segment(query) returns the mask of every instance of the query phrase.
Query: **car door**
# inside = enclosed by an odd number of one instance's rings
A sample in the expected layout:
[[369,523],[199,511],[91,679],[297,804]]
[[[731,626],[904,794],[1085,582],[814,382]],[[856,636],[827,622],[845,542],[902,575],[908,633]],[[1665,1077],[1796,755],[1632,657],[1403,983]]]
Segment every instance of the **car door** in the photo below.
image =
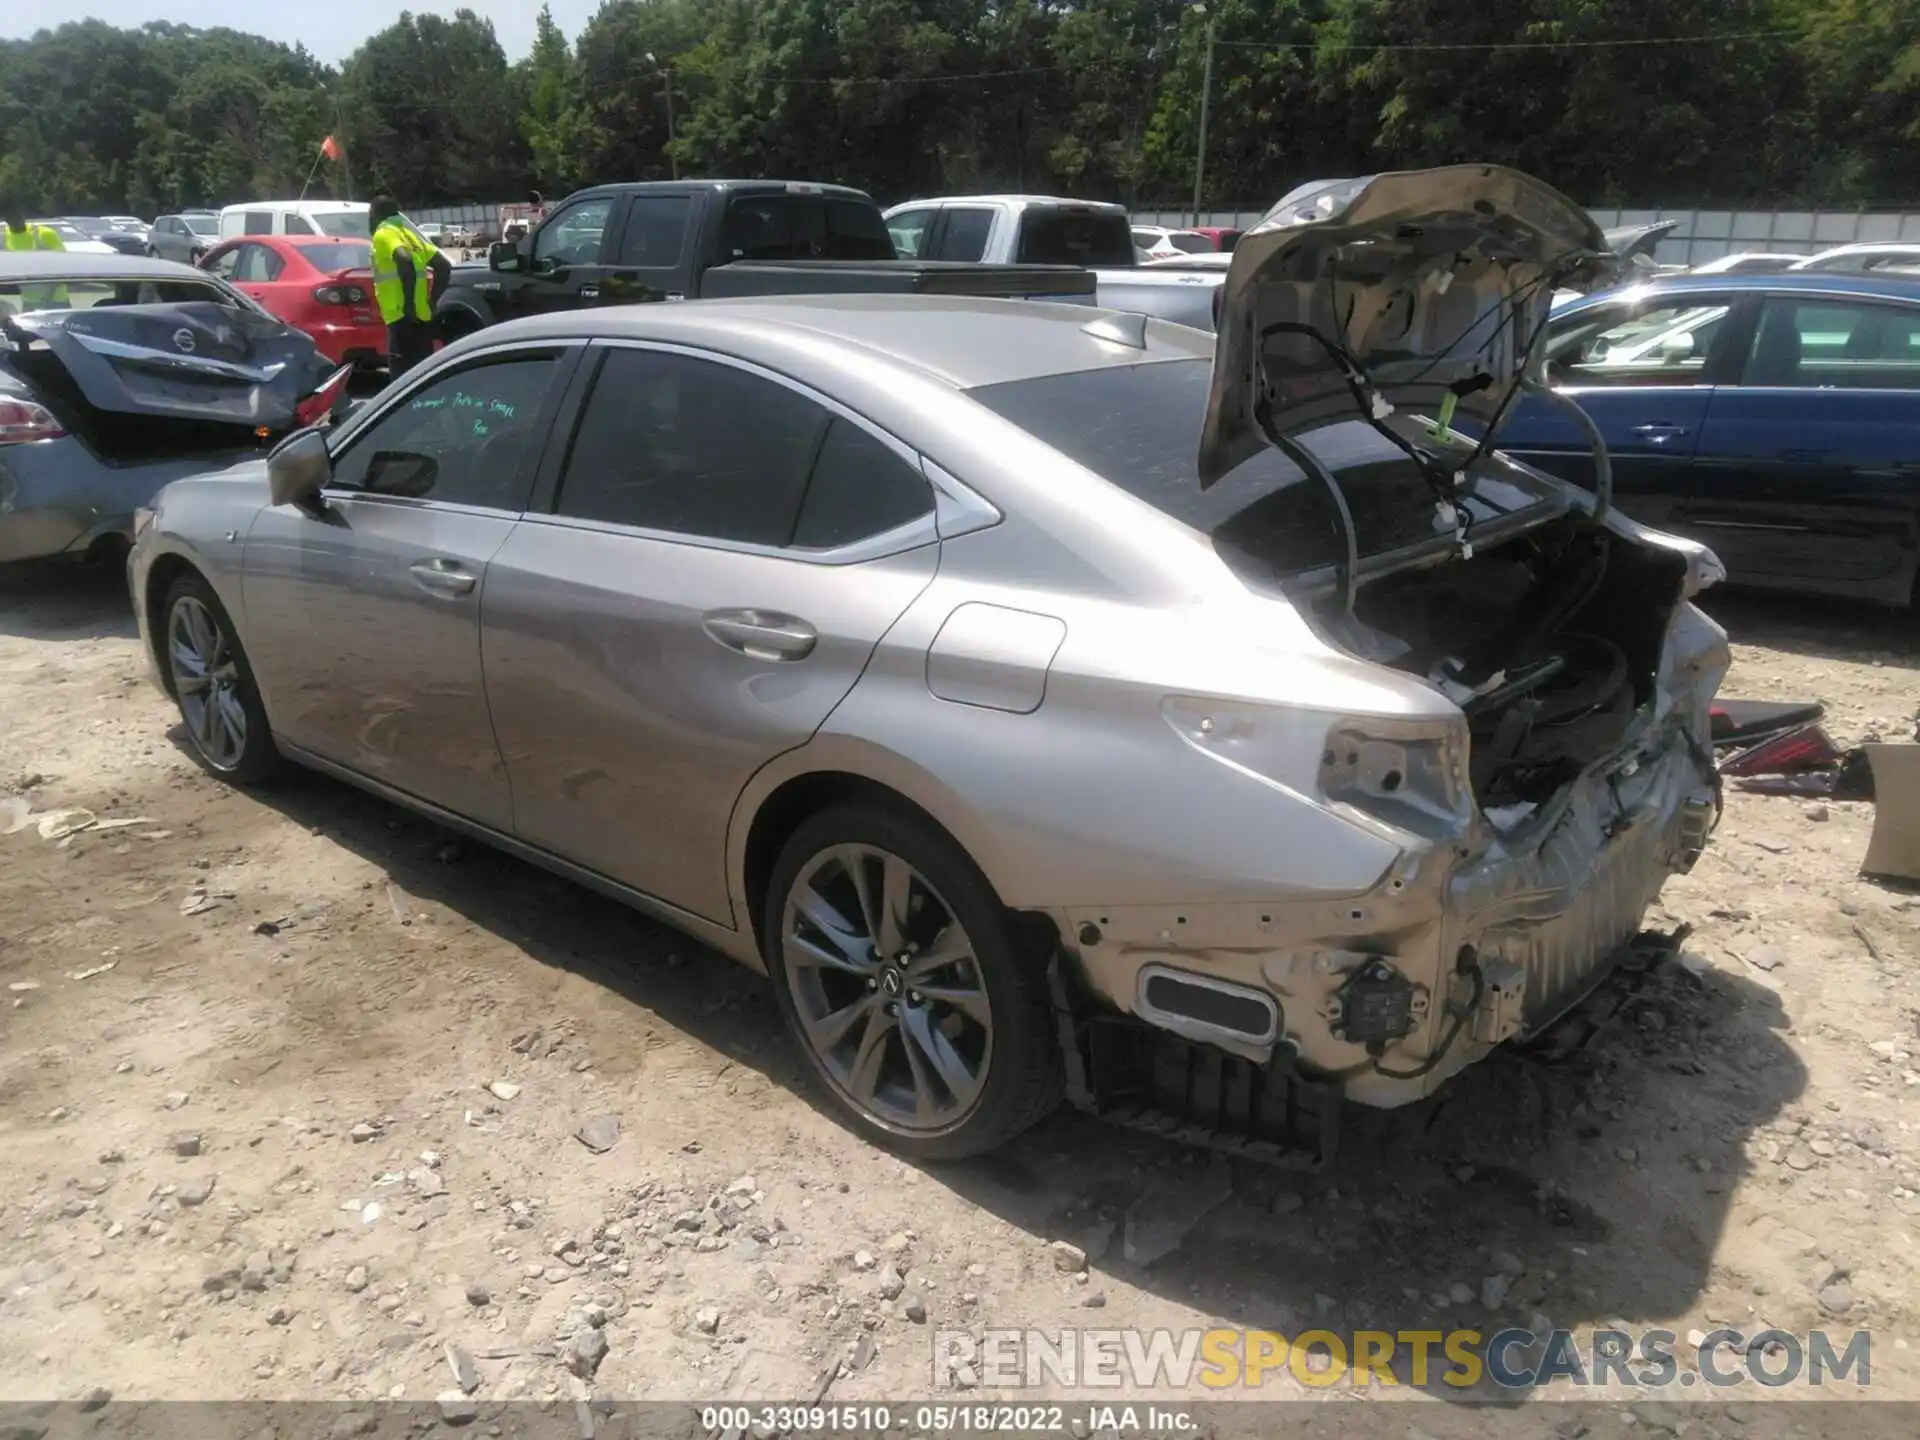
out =
[[235,241],[217,248],[204,257],[200,263],[201,268],[237,286],[239,268],[246,242]]
[[[1657,291],[1614,303],[1584,307],[1554,320],[1548,336],[1547,378],[1557,391],[1580,406],[1600,430],[1610,457],[1614,504],[1633,519],[1657,528],[1669,528],[1691,490],[1693,457],[1716,382],[1738,365],[1737,331],[1744,304],[1736,294],[1663,294]],[[1596,482],[1592,448],[1582,428],[1559,406],[1530,394],[1519,400],[1498,435],[1498,446],[1511,455],[1591,491]]]
[[1696,492],[1687,506],[1683,529],[1716,548],[1735,583],[1852,595],[1904,604],[1912,592],[1916,552],[1920,552],[1920,305],[1778,292],[1766,298],[1737,382],[1715,390],[1696,459]]
[[790,380],[733,360],[666,347],[605,344],[587,363],[598,368],[562,471],[541,480],[557,487],[550,514],[529,514],[491,563],[483,606],[482,641],[489,704],[512,786],[516,834],[522,839],[696,915],[732,925],[724,860],[728,819],[748,779],[774,756],[806,742],[857,680],[879,638],[933,577],[937,561],[932,494],[913,453]]
[[685,270],[682,264],[695,203],[693,194],[637,194],[628,199],[615,236],[610,242],[610,261],[601,287],[600,304],[622,304],[684,297]]
[[522,514],[571,351],[544,345],[491,351],[411,385],[341,436],[322,508],[272,507],[261,512],[246,540],[243,579],[248,650],[277,735],[283,742],[503,832],[511,825],[510,792],[489,721],[482,679],[479,618],[488,565]]
[[581,199],[556,211],[534,232],[519,283],[502,289],[502,299],[510,317],[603,304],[603,285],[609,270],[605,260],[616,196],[600,195]]
[[184,261],[188,260],[185,237],[181,232],[185,229],[184,222],[172,217],[159,217],[149,235],[149,244],[156,258]]
[[243,241],[236,248],[237,262],[232,279],[237,287],[273,314],[286,319],[288,312],[276,283],[285,268],[285,259],[268,245],[257,241]]

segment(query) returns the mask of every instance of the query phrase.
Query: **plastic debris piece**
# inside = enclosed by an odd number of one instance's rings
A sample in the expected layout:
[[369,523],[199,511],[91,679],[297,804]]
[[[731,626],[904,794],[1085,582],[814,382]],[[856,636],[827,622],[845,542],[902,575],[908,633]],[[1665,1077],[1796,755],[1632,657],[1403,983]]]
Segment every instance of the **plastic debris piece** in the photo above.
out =
[[50,811],[41,815],[38,822],[38,835],[45,840],[55,840],[74,834],[91,827],[97,823],[93,812],[83,808]]

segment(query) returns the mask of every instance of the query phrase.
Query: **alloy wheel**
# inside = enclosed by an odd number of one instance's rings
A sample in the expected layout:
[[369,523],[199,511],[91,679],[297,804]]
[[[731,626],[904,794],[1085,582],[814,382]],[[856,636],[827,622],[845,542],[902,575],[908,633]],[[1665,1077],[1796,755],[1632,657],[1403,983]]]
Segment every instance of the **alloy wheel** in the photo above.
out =
[[188,594],[176,600],[169,615],[167,644],[176,695],[191,737],[204,758],[216,769],[233,770],[239,766],[247,744],[247,718],[241,695],[241,680],[235,649],[220,622],[203,602]]
[[993,1055],[993,1019],[985,982],[969,936],[937,889],[905,860],[876,846],[843,843],[816,854],[797,874],[785,900],[780,939],[784,978],[805,1040],[831,1084],[861,1112],[897,1131],[920,1135],[948,1130],[963,1121],[979,1100]]

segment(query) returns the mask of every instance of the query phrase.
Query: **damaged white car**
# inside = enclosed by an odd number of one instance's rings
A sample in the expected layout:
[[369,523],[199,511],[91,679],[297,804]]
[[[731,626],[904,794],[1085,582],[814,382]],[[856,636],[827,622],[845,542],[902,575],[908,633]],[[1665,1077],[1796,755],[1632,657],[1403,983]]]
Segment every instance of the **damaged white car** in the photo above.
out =
[[283,757],[327,771],[644,908],[769,976],[792,1034],[827,1096],[867,1135],[927,1158],[981,1153],[1029,1126],[1065,1092],[1087,1108],[1245,1147],[1325,1145],[1338,1101],[1393,1107],[1421,1097],[1499,1044],[1539,1033],[1608,975],[1668,875],[1692,865],[1718,816],[1707,707],[1729,659],[1723,635],[1689,600],[1720,573],[1709,551],[1638,527],[1592,496],[1510,461],[1483,441],[1515,399],[1556,285],[1593,282],[1609,261],[1591,218],[1548,186],[1478,165],[1337,183],[1289,196],[1236,250],[1216,337],[1132,314],[998,300],[829,295],[613,308],[505,323],[452,345],[331,433],[295,435],[266,464],[169,486],[133,550],[131,577],[148,651],[203,763],[239,783],[264,779]]

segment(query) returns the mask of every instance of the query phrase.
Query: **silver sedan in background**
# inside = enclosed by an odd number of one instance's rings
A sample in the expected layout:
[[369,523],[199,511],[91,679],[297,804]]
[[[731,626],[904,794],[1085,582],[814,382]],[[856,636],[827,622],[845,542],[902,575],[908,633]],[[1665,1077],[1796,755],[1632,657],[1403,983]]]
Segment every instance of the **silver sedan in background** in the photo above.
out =
[[1094,1110],[1174,1109],[1218,1131],[1283,1144],[1323,1100],[1405,1104],[1500,1043],[1543,1027],[1594,984],[1671,871],[1690,864],[1711,825],[1710,779],[1695,762],[1725,642],[1685,598],[1713,577],[1707,552],[1642,531],[1552,480],[1448,438],[1478,478],[1468,559],[1394,441],[1359,419],[1318,429],[1314,454],[1348,492],[1361,570],[1350,571],[1324,486],[1270,448],[1203,488],[1194,451],[1213,373],[1211,336],[1134,315],[1001,300],[829,296],[611,308],[504,324],[453,345],[333,433],[295,436],[268,463],[170,485],[136,541],[130,575],[149,656],[206,768],[241,784],[265,779],[283,757],[336,775],[645,909],[771,977],[784,1017],[824,1091],[868,1136],[929,1159],[982,1152],[1032,1124],[1065,1090]]

